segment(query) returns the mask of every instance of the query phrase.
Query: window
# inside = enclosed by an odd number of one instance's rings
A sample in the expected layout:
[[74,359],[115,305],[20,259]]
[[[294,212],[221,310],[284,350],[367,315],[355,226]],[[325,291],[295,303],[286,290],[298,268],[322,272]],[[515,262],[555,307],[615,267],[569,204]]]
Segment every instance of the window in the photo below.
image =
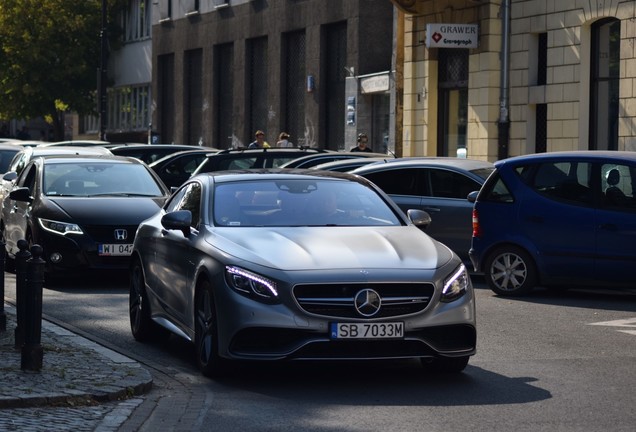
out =
[[196,229],[199,226],[201,197],[201,185],[195,182],[190,184],[182,189],[176,194],[172,198],[165,208],[166,212],[169,212],[181,210],[189,210],[192,215],[191,227]]
[[127,86],[109,89],[108,98],[108,130],[146,130],[150,121],[150,83],[145,85]]
[[267,133],[268,105],[267,99],[268,89],[267,85],[268,79],[268,57],[267,53],[268,47],[268,41],[266,36],[261,38],[251,39],[248,42],[247,57],[248,79],[249,117],[249,129],[247,136],[251,137],[256,130],[263,130]]
[[160,8],[160,22],[164,21],[168,21],[172,19],[172,0],[160,0],[159,6]]
[[416,196],[419,195],[418,186],[418,169],[406,169],[398,171],[392,170],[387,170],[365,174],[364,176],[375,184],[387,194],[398,195]]
[[634,195],[634,190],[636,178],[636,167],[632,167],[624,165],[610,164],[605,164],[601,166],[601,182],[603,194],[603,205],[614,210],[636,210],[636,201]]
[[439,90],[438,110],[439,116],[439,129],[437,152],[439,156],[457,156],[459,149],[466,149],[467,143],[468,88],[469,58],[469,49],[439,49],[438,55],[439,59],[438,66],[439,80],[438,84]]
[[123,40],[126,42],[135,41],[149,38],[151,35],[151,21],[150,12],[151,14],[150,0],[131,0],[122,15]]
[[[550,162],[538,165],[535,170],[534,179],[530,181],[529,185],[538,193],[548,198],[573,204],[591,205],[592,200],[592,196],[590,184],[591,166],[589,163],[581,162]],[[532,179],[531,174],[529,179]]]
[[429,177],[431,196],[436,197],[460,199],[467,199],[468,194],[471,192],[480,190],[481,185],[472,179],[461,174],[450,171],[439,169],[430,169],[429,172]]
[[618,150],[618,124],[620,57],[620,21],[613,18],[598,21],[592,27],[592,68],[591,72],[590,139],[589,145],[591,150]]

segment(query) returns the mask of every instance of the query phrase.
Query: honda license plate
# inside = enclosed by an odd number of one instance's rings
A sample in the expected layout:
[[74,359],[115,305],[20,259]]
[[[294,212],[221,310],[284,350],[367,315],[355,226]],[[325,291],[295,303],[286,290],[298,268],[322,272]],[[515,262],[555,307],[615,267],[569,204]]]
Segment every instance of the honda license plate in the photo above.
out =
[[98,252],[100,256],[131,256],[133,248],[133,244],[98,244]]

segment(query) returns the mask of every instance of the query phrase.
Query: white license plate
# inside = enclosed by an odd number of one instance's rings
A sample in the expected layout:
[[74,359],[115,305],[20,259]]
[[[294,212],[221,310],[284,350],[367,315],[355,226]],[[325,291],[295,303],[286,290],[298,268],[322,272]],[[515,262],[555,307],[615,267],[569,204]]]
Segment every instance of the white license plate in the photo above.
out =
[[133,244],[98,244],[98,252],[100,256],[131,256],[133,248]]
[[404,334],[404,322],[386,322],[384,323],[331,323],[330,327],[331,339],[388,339],[403,338]]

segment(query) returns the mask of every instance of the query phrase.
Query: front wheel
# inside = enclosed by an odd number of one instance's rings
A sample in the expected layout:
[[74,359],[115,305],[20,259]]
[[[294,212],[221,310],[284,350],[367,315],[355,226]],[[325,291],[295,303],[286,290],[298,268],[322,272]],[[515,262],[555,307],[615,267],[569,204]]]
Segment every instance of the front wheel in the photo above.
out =
[[485,262],[484,273],[487,282],[492,291],[501,296],[520,296],[528,294],[534,287],[537,282],[537,274],[533,260],[527,252],[522,249],[515,246],[505,246],[497,249],[490,254]]
[[224,371],[226,361],[219,356],[218,351],[218,326],[217,322],[218,318],[212,287],[209,281],[202,281],[197,290],[195,305],[195,352],[197,365],[204,376],[213,377],[220,375]]
[[150,305],[148,299],[145,286],[145,281],[141,261],[137,257],[131,266],[129,285],[129,315],[132,335],[138,341],[142,342],[150,340],[156,332],[157,326],[151,319]]

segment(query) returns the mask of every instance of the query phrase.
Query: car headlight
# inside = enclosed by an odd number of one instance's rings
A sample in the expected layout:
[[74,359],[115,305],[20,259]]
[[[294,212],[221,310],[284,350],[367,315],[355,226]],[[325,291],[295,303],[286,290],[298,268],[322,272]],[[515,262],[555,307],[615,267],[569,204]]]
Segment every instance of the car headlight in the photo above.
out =
[[62,222],[40,218],[39,221],[40,226],[45,230],[59,235],[74,234],[83,234],[83,232],[77,224],[65,222]]
[[238,267],[230,266],[226,266],[226,279],[229,285],[238,292],[255,298],[261,300],[276,300],[278,297],[278,293],[276,283],[255,273],[246,270]]
[[459,298],[465,294],[468,288],[469,280],[468,274],[464,265],[462,264],[450,277],[445,280],[441,296],[441,302],[451,302]]

